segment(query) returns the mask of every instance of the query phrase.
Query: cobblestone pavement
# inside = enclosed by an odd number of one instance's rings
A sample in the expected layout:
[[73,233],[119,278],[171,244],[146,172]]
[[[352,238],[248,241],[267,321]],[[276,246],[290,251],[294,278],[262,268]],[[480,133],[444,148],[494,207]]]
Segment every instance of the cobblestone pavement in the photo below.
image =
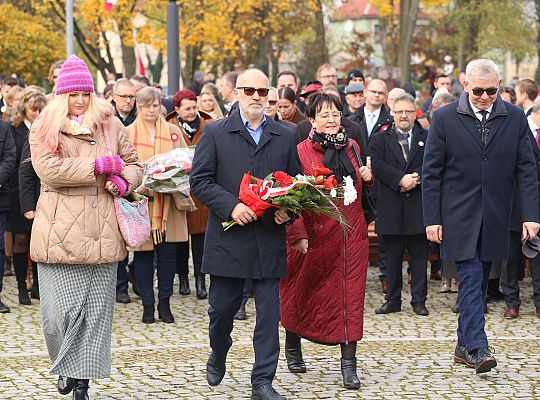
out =
[[[431,313],[429,317],[417,317],[408,305],[410,298],[405,292],[402,313],[375,316],[374,311],[382,302],[376,271],[370,270],[367,288],[364,339],[359,345],[357,354],[362,387],[360,391],[349,391],[342,388],[339,366],[339,348],[304,343],[304,355],[308,370],[307,374],[289,374],[282,352],[274,386],[290,399],[540,399],[540,320],[535,317],[529,277],[522,282],[523,294],[522,315],[518,320],[508,321],[503,319],[504,303],[490,303],[487,318],[487,330],[499,364],[498,368],[487,374],[475,375],[473,370],[452,363],[455,340],[456,315],[449,311],[456,294],[438,294],[439,282],[430,281],[428,304]],[[248,303],[248,320],[235,322],[234,344],[229,354],[226,377],[220,386],[212,388],[206,384],[204,369],[209,352],[207,334],[207,303],[196,299],[194,294],[186,297],[175,294],[171,300],[176,322],[172,324],[159,323],[148,325],[141,324],[142,307],[139,299],[133,296],[134,303],[116,306],[113,341],[113,369],[111,378],[91,383],[90,395],[92,399],[248,399],[250,394],[250,372],[253,356],[251,337],[254,324],[254,300]],[[30,306],[19,306],[17,302],[14,277],[7,277],[4,282],[5,292],[2,299],[13,308],[10,314],[0,314],[0,399],[66,399],[55,391],[55,378],[47,373],[50,366],[42,336],[38,300]]]

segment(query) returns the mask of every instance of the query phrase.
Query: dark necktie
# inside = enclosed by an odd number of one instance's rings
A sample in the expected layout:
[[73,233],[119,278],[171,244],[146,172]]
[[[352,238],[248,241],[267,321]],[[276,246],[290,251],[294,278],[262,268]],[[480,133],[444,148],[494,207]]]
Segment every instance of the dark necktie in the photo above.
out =
[[480,113],[482,117],[481,124],[481,138],[484,145],[486,145],[488,137],[486,128],[486,124],[488,111],[486,110],[482,110],[478,112]]
[[540,128],[537,128],[536,131],[536,142],[539,149],[540,149]]
[[403,155],[406,161],[408,161],[409,153],[409,144],[408,139],[410,135],[409,133],[398,133],[399,142],[402,148]]

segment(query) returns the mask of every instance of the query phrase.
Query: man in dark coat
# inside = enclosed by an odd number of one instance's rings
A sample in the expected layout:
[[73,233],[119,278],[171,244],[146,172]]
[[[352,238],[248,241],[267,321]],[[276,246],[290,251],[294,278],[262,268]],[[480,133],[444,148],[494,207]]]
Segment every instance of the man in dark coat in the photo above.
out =
[[137,110],[135,105],[136,93],[136,86],[129,80],[124,78],[116,81],[113,90],[113,101],[110,103],[115,107],[116,115],[125,126],[129,126],[135,121],[137,114]]
[[[509,254],[507,262],[502,264],[500,281],[500,285],[502,290],[507,308],[504,313],[505,319],[515,319],[519,317],[519,312],[521,303],[519,282],[520,278],[520,273],[523,272],[524,256],[522,250],[521,235],[522,231],[520,199],[518,190],[514,190],[509,237]],[[540,98],[536,98],[531,108],[531,113],[527,119],[529,124],[529,137],[534,154],[537,167],[537,177],[540,186]],[[533,298],[536,316],[540,319],[540,255],[531,259],[531,266],[533,293]]]
[[501,83],[499,69],[492,60],[480,59],[469,62],[467,66],[463,92],[458,102],[452,103],[434,112],[430,127],[424,160],[422,183],[424,218],[428,239],[441,244],[441,255],[443,259],[455,261],[459,280],[459,293],[460,313],[457,332],[458,340],[454,356],[455,361],[475,368],[476,373],[488,372],[498,364],[488,348],[488,342],[485,330],[484,304],[492,261],[502,261],[508,257],[508,235],[514,186],[519,192],[521,204],[522,237],[535,237],[539,228],[538,192],[535,160],[530,141],[527,121],[522,110],[502,100],[497,94]]
[[[232,344],[231,334],[233,326],[233,318],[242,303],[244,281],[252,278],[257,314],[254,341],[255,361],[252,372],[252,399],[284,399],[272,387],[279,354],[279,279],[286,275],[285,223],[290,219],[283,211],[276,211],[258,219],[252,209],[238,200],[239,186],[243,176],[247,172],[256,177],[264,177],[272,172],[280,170],[292,175],[298,174],[300,170],[295,138],[287,127],[264,116],[269,84],[267,76],[258,69],[249,69],[239,75],[235,90],[240,109],[229,117],[205,126],[203,135],[197,146],[190,178],[191,189],[196,197],[210,209],[206,235],[202,271],[210,275],[211,283],[209,295],[209,334],[212,351],[207,364],[207,379],[209,384],[214,386],[220,383],[225,373],[227,353]],[[227,231],[223,231],[222,222],[234,220],[237,225]]]
[[383,239],[382,246],[386,255],[387,292],[384,305],[376,310],[377,315],[401,311],[402,266],[405,247],[410,257],[409,270],[411,277],[411,304],[415,313],[419,315],[429,315],[425,304],[427,293],[427,266],[428,246],[423,221],[421,192],[419,184],[427,133],[416,121],[416,110],[414,98],[408,94],[403,94],[394,101],[394,124],[387,130],[378,132],[372,136],[369,148],[373,170],[378,184],[377,200],[378,216],[375,227],[378,237]]
[[[5,261],[4,242],[3,238],[7,223],[7,213],[11,207],[11,202],[10,179],[11,175],[15,169],[16,161],[16,149],[13,137],[10,132],[10,124],[4,121],[0,121],[0,238],[2,238],[0,241],[0,294],[2,291]],[[11,310],[2,302],[0,297],[0,313],[6,313]]]

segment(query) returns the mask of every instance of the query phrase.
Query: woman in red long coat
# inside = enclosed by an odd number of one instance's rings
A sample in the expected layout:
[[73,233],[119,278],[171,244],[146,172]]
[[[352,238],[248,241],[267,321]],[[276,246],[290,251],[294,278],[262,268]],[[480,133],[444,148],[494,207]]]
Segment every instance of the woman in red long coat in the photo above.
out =
[[287,256],[288,277],[281,281],[281,321],[286,330],[285,352],[289,370],[298,373],[307,371],[302,357],[300,337],[321,343],[341,345],[341,368],[344,386],[349,389],[358,389],[360,384],[356,371],[356,343],[363,337],[363,318],[366,277],[368,262],[368,235],[360,198],[363,184],[372,185],[372,175],[370,169],[359,164],[360,150],[358,144],[347,136],[340,125],[341,104],[337,96],[322,93],[312,96],[306,110],[313,127],[309,138],[297,145],[303,173],[311,174],[313,164],[324,163],[341,183],[347,175],[353,179],[358,195],[358,199],[346,207],[341,200],[337,204],[351,228],[346,231],[336,220],[320,215],[304,212],[287,230],[288,251]]

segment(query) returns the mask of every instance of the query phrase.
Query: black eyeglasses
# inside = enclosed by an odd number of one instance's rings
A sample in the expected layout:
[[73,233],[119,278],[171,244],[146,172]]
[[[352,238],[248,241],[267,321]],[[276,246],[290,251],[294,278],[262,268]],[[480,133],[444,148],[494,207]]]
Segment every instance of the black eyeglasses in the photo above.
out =
[[268,104],[272,106],[274,106],[279,102],[276,100],[268,100]]
[[498,90],[498,87],[491,87],[486,89],[480,88],[474,88],[472,89],[472,93],[476,96],[482,96],[484,92],[486,92],[488,96],[492,96],[496,94]]
[[136,96],[130,95],[121,95],[117,94],[115,95],[123,100],[133,100],[137,97]]
[[260,97],[267,97],[269,92],[269,88],[263,88],[243,87],[237,87],[237,89],[243,89],[245,95],[249,96],[253,96],[256,91]]

